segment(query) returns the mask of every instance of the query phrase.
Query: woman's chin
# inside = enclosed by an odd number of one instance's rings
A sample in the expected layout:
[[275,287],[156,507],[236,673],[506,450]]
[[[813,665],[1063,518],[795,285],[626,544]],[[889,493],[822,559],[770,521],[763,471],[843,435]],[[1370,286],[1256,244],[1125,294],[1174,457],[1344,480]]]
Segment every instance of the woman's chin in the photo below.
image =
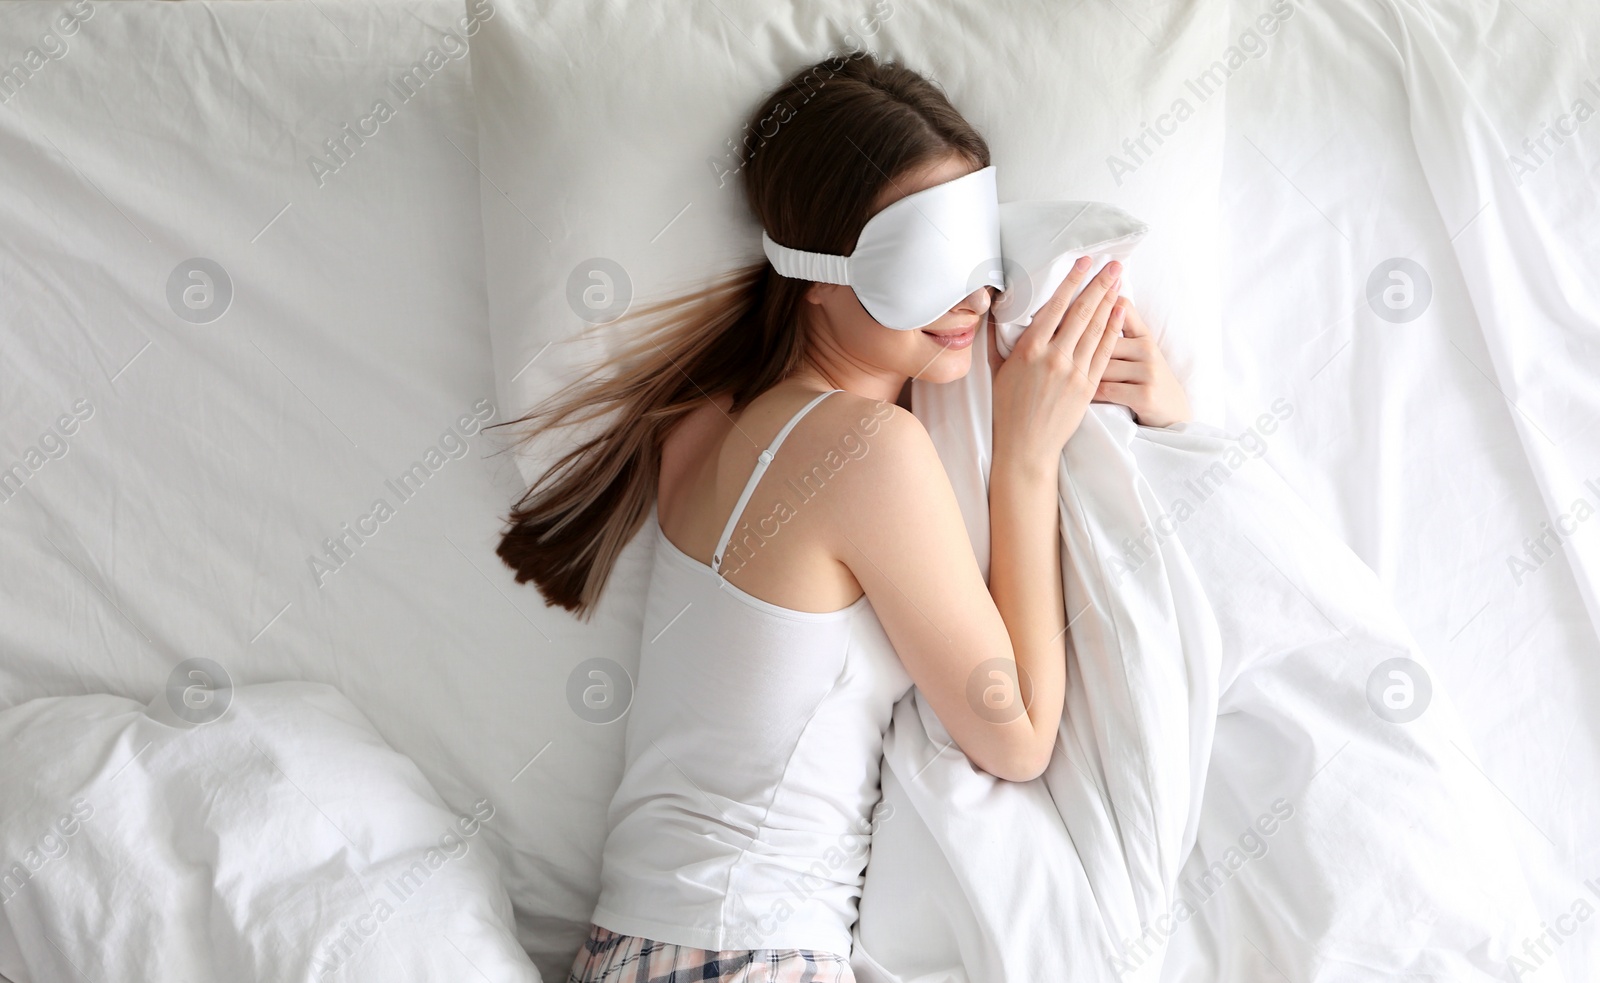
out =
[[919,373],[917,378],[925,382],[942,384],[951,382],[964,378],[972,367],[972,351],[970,347],[962,350],[948,350],[940,354]]

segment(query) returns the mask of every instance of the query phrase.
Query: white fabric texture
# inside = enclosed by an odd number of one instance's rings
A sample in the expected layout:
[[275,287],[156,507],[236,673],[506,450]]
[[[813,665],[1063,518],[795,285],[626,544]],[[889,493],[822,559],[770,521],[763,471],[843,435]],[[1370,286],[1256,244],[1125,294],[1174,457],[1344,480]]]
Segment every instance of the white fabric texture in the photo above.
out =
[[[568,675],[589,656],[638,645],[638,620],[580,626],[518,586],[493,552],[504,511],[521,489],[520,477],[482,428],[507,417],[495,398],[490,361],[469,69],[455,0],[316,3],[92,3],[93,13],[0,109],[0,471],[21,465],[27,479],[0,494],[0,708],[42,698],[109,694],[147,704],[186,658],[214,658],[239,686],[292,679],[332,685],[346,695],[392,748],[414,761],[453,815],[487,798],[497,810],[473,843],[491,848],[514,895],[562,897],[541,856],[570,857],[553,817],[603,812],[619,763],[602,726],[578,718],[565,696]],[[168,298],[169,277],[191,256],[215,260],[231,277],[232,301],[214,322],[181,319]],[[0,3],[0,62],[8,65],[69,8],[67,4]],[[616,604],[637,606],[645,570],[626,561],[616,575]],[[346,126],[368,133],[338,161],[324,146]],[[51,938],[70,953],[106,940],[62,934]],[[381,99],[394,111],[373,135],[372,107]],[[584,879],[570,894],[592,905],[594,884]],[[409,101],[389,86],[413,72]],[[444,977],[477,978],[462,962]]]
[[[912,685],[865,595],[839,611],[805,612],[784,608],[744,592],[667,540],[653,509],[646,528],[657,541],[640,646],[638,686],[626,719],[625,768],[608,816],[595,923],[619,933],[714,951],[793,948],[833,952],[848,960],[879,785],[879,766],[891,709]],[[802,501],[785,492],[783,509],[770,514],[745,513],[744,505],[766,470],[760,465],[750,475],[729,520],[739,530],[722,556],[742,564]],[[790,418],[759,457],[775,461],[791,428],[831,392],[820,394]],[[816,461],[825,475],[832,464]]]
[[[1543,923],[1518,939],[1500,977],[1594,979],[1596,918],[1577,919],[1600,883],[1600,746],[1592,709],[1600,703],[1593,522],[1572,523],[1600,497],[1587,483],[1600,473],[1593,436],[1600,319],[1592,272],[1600,269],[1600,204],[1593,187],[1600,156],[1586,124],[1578,138],[1527,147],[1582,97],[1595,110],[1591,45],[1600,32],[1600,8],[1564,2],[1536,11],[1503,2],[1299,5],[1261,57],[1230,81],[1223,249],[1228,253],[1226,363],[1230,385],[1228,432],[1242,433],[1279,397],[1294,407],[1293,423],[1272,437],[1266,460],[1379,577],[1429,661],[1432,686],[1458,705],[1482,772],[1475,773],[1533,885]],[[1406,257],[1420,269],[1411,297],[1370,297],[1369,281]],[[1233,27],[1240,31],[1259,11],[1241,2]]]
[[0,971],[17,983],[78,979],[379,981],[403,978],[486,978],[537,983],[540,977],[515,940],[510,903],[483,833],[496,819],[495,802],[484,798],[457,813],[445,806],[412,761],[390,749],[356,708],[332,687],[309,683],[273,683],[222,690],[230,702],[200,705],[221,714],[186,723],[163,691],[148,707],[111,695],[40,698],[0,712],[0,789],[0,855],[11,860],[0,874],[8,945],[0,945]]
[[[1427,665],[1372,573],[1321,525],[1253,449],[1202,424],[1169,430],[1136,427],[1122,407],[1095,406],[1065,448],[1060,476],[1066,615],[1070,623],[1069,680],[1060,740],[1043,779],[1022,785],[999,781],[971,766],[915,691],[900,702],[885,747],[885,807],[895,818],[876,829],[854,958],[858,977],[877,982],[925,978],[929,970],[973,980],[1032,980],[1069,965],[1076,979],[1253,979],[1269,964],[1298,979],[1402,978],[1495,979],[1540,918],[1448,696],[1435,692],[1420,719],[1396,723],[1374,711],[1369,680],[1396,659]],[[975,413],[974,433],[988,434],[989,373],[976,371],[960,381],[921,390],[917,413]],[[988,543],[986,480],[954,486],[972,538]],[[951,473],[979,474],[970,448],[929,427]],[[937,912],[901,903],[907,896],[941,898]],[[1168,941],[1182,929],[1184,952],[1167,960]],[[1243,934],[1261,961],[1229,943]],[[1285,407],[1262,428],[1272,432],[1292,411]]]
[[990,315],[997,326],[997,351],[1006,358],[1035,314],[1051,298],[1079,259],[1089,257],[1091,275],[1113,259],[1125,262],[1120,289],[1131,297],[1139,295],[1137,271],[1125,263],[1148,231],[1148,226],[1115,206],[1099,202],[1060,201],[1056,202],[1008,202],[1001,205],[1001,227],[1002,247],[1007,267],[1005,289],[995,298]]
[[[1224,184],[1228,428],[1252,460],[1176,534],[1216,604],[1230,657],[1196,857],[1179,882],[1191,884],[1232,849],[1244,862],[1171,937],[1164,980],[1394,978],[1396,964],[1458,962],[1441,979],[1592,979],[1597,846],[1587,832],[1600,814],[1591,709],[1600,695],[1588,666],[1596,647],[1585,534],[1546,536],[1597,498],[1576,479],[1597,471],[1579,431],[1593,419],[1593,333],[1600,317],[1578,270],[1600,268],[1592,143],[1545,141],[1553,155],[1519,146],[1544,112],[1570,108],[1583,70],[1580,45],[1600,28],[1593,11],[1568,4],[1530,20],[1506,3],[1295,5],[1263,45],[1254,4],[1235,3],[1232,36],[1256,42],[1228,84],[1229,138]],[[1004,876],[959,879],[941,843],[903,807],[875,840],[863,917],[888,866],[923,872],[897,930],[886,900],[867,948],[907,980],[982,979],[998,960],[977,932],[970,906]],[[1417,722],[1398,727],[1372,716],[1344,635],[1354,624],[1387,622],[1379,639],[1413,641],[1436,700]],[[1411,257],[1432,279],[1415,279],[1417,316],[1397,323],[1366,282],[1393,257]],[[1199,472],[1171,472],[1171,455],[1142,430],[1132,440],[1141,472],[1168,507]],[[1270,781],[1296,770],[1310,780],[1288,821],[1271,812]],[[1332,529],[1377,578],[1339,561],[1301,527]],[[1014,904],[1058,888],[1035,877],[1005,900]],[[893,762],[885,770],[886,795],[906,802]],[[1077,963],[1089,980],[1114,970],[1107,962]],[[1285,482],[1310,509],[1286,509]],[[1527,881],[1535,900],[1522,907],[1518,879]],[[1447,912],[1435,931],[1417,914]]]
[[786,276],[818,282],[847,285],[851,280],[849,256],[814,253],[779,245],[763,230],[762,237],[762,249],[776,271]]

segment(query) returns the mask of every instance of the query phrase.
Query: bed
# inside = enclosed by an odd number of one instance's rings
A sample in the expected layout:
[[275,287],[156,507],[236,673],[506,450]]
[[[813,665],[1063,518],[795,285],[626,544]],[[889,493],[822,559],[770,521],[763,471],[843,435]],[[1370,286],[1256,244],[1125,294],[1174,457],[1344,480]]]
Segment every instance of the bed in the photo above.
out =
[[[506,453],[489,425],[516,417],[611,343],[566,297],[578,260],[616,254],[646,297],[748,255],[731,195],[716,196],[707,160],[741,117],[740,88],[821,57],[854,27],[859,43],[928,59],[1005,156],[1021,161],[1026,126],[938,34],[951,24],[1007,53],[988,73],[1039,71],[1035,38],[1085,38],[1119,58],[1079,60],[1122,115],[1085,116],[1075,196],[1123,203],[1153,226],[1184,229],[1152,253],[1177,272],[1145,274],[1153,292],[1202,298],[1164,309],[1206,418],[1237,435],[1279,400],[1293,409],[1261,458],[1378,580],[1467,728],[1461,763],[1501,822],[1539,918],[1499,961],[1525,978],[1594,977],[1600,817],[1600,551],[1591,517],[1600,506],[1600,316],[1595,79],[1585,60],[1600,17],[1582,4],[1368,2],[1015,4],[1009,19],[913,5],[698,5],[672,18],[630,3],[288,0],[82,3],[0,7],[0,309],[7,373],[0,390],[0,728],[15,736],[0,772],[0,861],[23,870],[0,913],[0,975],[13,980],[203,976],[390,978],[398,964],[441,978],[563,979],[595,901],[605,807],[621,773],[621,715],[595,715],[572,697],[574,679],[625,688],[636,663],[648,546],[630,546],[596,617],[585,624],[546,606],[493,555],[502,516],[539,461]],[[693,207],[642,185],[605,207],[588,192],[637,177],[609,148],[650,146],[647,130],[598,125],[581,110],[665,76],[677,56],[661,44],[604,88],[585,89],[655,19],[716,58],[714,94],[660,121],[693,134],[656,159],[664,181],[703,182]],[[1161,979],[1276,979],[1295,944],[1235,931],[1273,885],[1262,864],[1228,888],[1216,917],[1173,935]],[[893,980],[979,979],[966,949],[904,930],[873,949]],[[220,899],[203,931],[181,916],[130,922],[136,865],[173,872],[172,896]],[[1175,140],[1128,151],[1206,66],[1239,60]],[[284,795],[302,851],[232,851],[275,832],[239,793],[249,780]],[[376,891],[419,860],[433,876],[395,922],[372,918]],[[1290,978],[1341,979],[1308,940]],[[555,133],[591,141],[519,160],[518,151]],[[1380,889],[1357,884],[1333,906],[1376,905]],[[581,220],[643,205],[630,226]],[[172,768],[207,761],[254,762],[238,771]],[[134,945],[130,925],[174,944]]]

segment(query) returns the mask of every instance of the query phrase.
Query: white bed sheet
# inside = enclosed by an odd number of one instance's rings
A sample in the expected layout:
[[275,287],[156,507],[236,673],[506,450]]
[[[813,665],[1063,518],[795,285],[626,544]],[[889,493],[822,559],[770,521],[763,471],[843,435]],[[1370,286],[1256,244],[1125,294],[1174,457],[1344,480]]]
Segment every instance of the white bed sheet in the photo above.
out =
[[[515,582],[493,553],[502,514],[521,488],[515,466],[480,435],[445,438],[451,427],[493,405],[470,69],[440,38],[463,13],[459,0],[102,4],[0,110],[0,353],[0,469],[23,461],[46,431],[84,402],[59,457],[45,457],[0,504],[0,708],[38,697],[109,693],[148,703],[183,659],[205,656],[223,665],[236,685],[287,680],[329,683],[348,696],[394,748],[412,759],[453,811],[487,798],[497,815],[484,832],[519,903],[531,871],[575,847],[550,838],[542,815],[605,793],[581,747],[585,732],[552,747],[552,719],[569,719],[566,677],[588,655],[638,646],[606,613],[581,628]],[[234,286],[230,308],[210,324],[180,320],[167,301],[169,275],[191,256],[219,262]],[[12,65],[64,9],[62,3],[0,4],[0,61]],[[356,526],[382,497],[394,511],[329,571],[310,568],[326,540]],[[320,184],[310,162],[348,124],[369,133]],[[392,86],[432,47],[442,51],[441,68],[404,99]],[[428,476],[404,499],[390,487],[416,461]],[[388,121],[362,123],[380,99],[391,104]],[[619,583],[643,576],[624,564]]]
[[[1596,920],[1573,917],[1577,904],[1598,905],[1600,802],[1600,670],[1596,592],[1600,522],[1584,525],[1535,570],[1512,571],[1509,563],[1580,497],[1600,508],[1600,422],[1600,314],[1594,292],[1600,257],[1600,125],[1583,127],[1516,185],[1510,155],[1533,161],[1522,145],[1581,98],[1600,111],[1589,52],[1600,33],[1600,11],[1580,3],[1379,3],[1301,5],[1262,59],[1228,81],[1228,147],[1223,186],[1225,297],[1223,313],[1230,432],[1238,432],[1280,396],[1296,408],[1291,422],[1270,439],[1266,457],[1380,576],[1465,721],[1552,934],[1531,938],[1527,967],[1558,958],[1570,979],[1593,979],[1600,966]],[[1368,277],[1395,256],[1419,262],[1431,281],[1432,302],[1411,321],[1379,319],[1366,298]],[[1235,27],[1260,12],[1256,3],[1238,2]]]

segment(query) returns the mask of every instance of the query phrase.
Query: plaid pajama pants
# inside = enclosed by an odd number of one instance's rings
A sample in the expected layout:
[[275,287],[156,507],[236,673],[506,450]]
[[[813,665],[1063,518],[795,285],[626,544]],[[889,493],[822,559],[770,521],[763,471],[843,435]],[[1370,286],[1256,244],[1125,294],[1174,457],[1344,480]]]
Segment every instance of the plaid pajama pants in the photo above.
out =
[[847,960],[835,953],[795,949],[728,950],[716,952],[615,933],[593,924],[589,936],[578,952],[566,983],[700,983],[707,980],[722,983],[856,983]]

